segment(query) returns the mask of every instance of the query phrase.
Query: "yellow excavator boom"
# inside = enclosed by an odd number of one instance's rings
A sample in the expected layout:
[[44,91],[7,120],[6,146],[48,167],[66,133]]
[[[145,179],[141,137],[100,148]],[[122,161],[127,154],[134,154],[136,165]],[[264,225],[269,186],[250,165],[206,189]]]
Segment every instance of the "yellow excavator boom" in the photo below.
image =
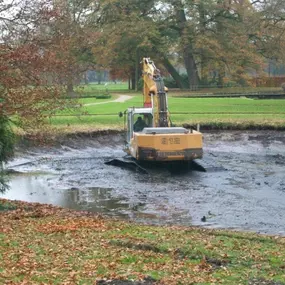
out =
[[163,80],[160,74],[160,71],[149,58],[143,58],[142,65],[142,69],[144,85],[143,91],[144,101],[144,107],[149,107],[153,108],[154,118],[154,127],[170,127],[170,122],[167,103],[167,96],[166,94],[168,90],[164,85]]
[[143,75],[142,73],[144,85],[143,86],[144,106],[145,107],[152,107],[151,97],[150,95],[151,93],[156,94],[157,92],[156,85],[153,79],[154,74],[156,69],[155,65],[147,59],[144,58],[142,62],[143,67],[142,69]]

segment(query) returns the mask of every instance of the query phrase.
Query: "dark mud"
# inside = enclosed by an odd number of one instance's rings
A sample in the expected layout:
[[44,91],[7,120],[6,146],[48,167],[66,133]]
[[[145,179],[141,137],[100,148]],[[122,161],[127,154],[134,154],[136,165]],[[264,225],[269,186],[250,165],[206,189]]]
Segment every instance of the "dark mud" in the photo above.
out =
[[71,137],[61,142],[60,147],[32,147],[19,149],[17,158],[8,164],[8,168],[25,173],[11,175],[10,190],[0,197],[35,202],[49,203],[75,209],[94,211],[107,215],[129,219],[140,222],[161,224],[200,225],[213,228],[230,228],[254,231],[262,233],[285,235],[285,132],[266,131],[244,132],[239,131],[227,132],[220,131],[204,133],[204,158],[198,162],[207,169],[207,173],[194,171],[171,174],[167,169],[153,168],[148,169],[149,174],[144,174],[113,166],[103,164],[108,160],[124,157],[123,147],[123,138],[119,135],[104,135],[94,138],[79,137],[75,138]]

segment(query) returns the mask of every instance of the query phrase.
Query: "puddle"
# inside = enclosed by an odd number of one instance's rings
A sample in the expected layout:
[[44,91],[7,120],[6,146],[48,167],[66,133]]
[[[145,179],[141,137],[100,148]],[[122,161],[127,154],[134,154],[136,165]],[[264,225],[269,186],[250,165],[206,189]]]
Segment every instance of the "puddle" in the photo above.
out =
[[285,132],[241,132],[204,133],[204,158],[198,162],[207,169],[207,173],[199,172],[191,172],[176,174],[170,173],[164,169],[149,169],[149,175],[139,173],[104,164],[105,161],[117,158],[121,158],[125,155],[122,151],[123,141],[119,135],[102,136],[98,139],[92,138],[73,139],[71,143],[66,141],[66,146],[50,148],[37,148],[20,150],[16,159],[8,164],[11,169],[25,173],[10,176],[10,190],[0,196],[6,198],[34,202],[47,203],[79,210],[86,210],[141,222],[160,224],[200,225],[217,228],[233,228],[273,234],[285,234],[284,222],[285,208]]
[[61,189],[59,184],[57,189],[50,181],[54,179],[54,175],[38,175],[30,174],[18,175],[11,178],[9,184],[10,188],[4,195],[5,198],[33,202],[46,203],[68,208],[79,210],[86,210],[94,212],[107,214],[108,213],[118,216],[125,216],[122,212],[125,209],[129,209],[130,205],[127,203],[125,198],[116,198],[112,197],[112,188],[95,187],[87,188],[83,190],[74,187],[69,189]]

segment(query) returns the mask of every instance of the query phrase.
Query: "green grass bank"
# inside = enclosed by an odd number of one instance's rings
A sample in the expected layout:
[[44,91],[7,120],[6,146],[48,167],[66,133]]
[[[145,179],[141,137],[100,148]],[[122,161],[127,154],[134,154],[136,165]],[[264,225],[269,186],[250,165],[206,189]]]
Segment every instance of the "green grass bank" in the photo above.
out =
[[[199,123],[202,127],[213,129],[285,129],[285,100],[281,99],[271,99],[259,100],[244,98],[178,98],[175,96],[169,96],[169,108],[172,121],[175,125],[179,126],[184,124],[195,125]],[[116,100],[120,95],[114,93],[110,99],[83,98],[78,100],[83,106],[75,110],[67,110],[59,113],[49,120],[52,126],[68,130],[77,129],[123,129],[124,124],[123,119],[118,117],[119,112],[133,106],[138,107],[142,106],[143,95],[131,94],[131,99],[124,102],[112,102],[112,100]]]

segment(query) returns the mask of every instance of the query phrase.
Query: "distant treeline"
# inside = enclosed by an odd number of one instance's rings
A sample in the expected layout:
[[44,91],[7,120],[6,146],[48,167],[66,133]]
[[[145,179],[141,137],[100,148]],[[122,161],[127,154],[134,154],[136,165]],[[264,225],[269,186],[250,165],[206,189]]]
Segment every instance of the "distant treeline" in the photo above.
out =
[[259,87],[282,87],[280,86],[284,83],[285,85],[285,76],[275,76],[273,77],[262,77],[252,78],[251,81],[252,86]]

